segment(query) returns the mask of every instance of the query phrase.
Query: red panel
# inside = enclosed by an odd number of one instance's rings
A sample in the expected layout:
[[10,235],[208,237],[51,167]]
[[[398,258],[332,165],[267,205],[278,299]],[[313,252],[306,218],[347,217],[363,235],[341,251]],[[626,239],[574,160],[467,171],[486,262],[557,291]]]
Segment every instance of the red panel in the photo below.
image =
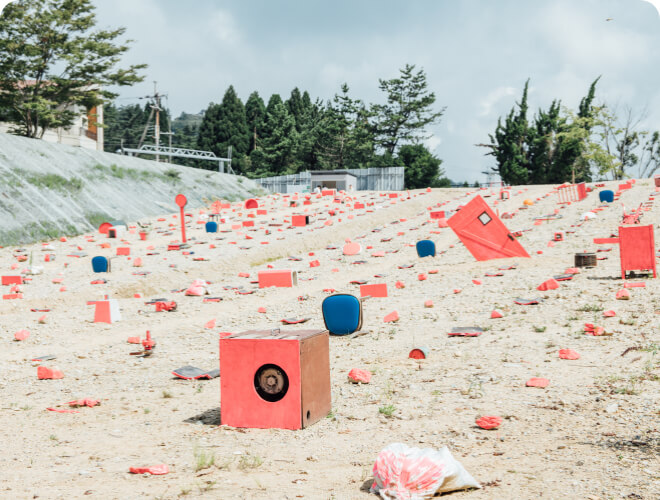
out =
[[622,277],[624,280],[626,271],[641,270],[653,270],[654,279],[657,274],[656,270],[655,253],[654,234],[653,225],[646,226],[619,227],[620,254]]
[[275,286],[276,287],[291,287],[297,284],[297,274],[291,270],[267,270],[258,272],[259,287],[263,288]]
[[2,285],[5,286],[15,284],[19,284],[17,285],[23,284],[23,280],[21,276],[2,276],[1,281],[2,279]]
[[360,286],[360,293],[361,297],[371,296],[372,297],[388,297],[387,284],[383,283],[381,284],[366,284]]
[[477,196],[447,221],[449,225],[476,260],[482,261],[501,258],[520,257],[530,257],[522,246],[480,196]]
[[121,256],[126,256],[130,255],[130,247],[118,247],[116,250],[116,255]]
[[245,227],[254,227],[254,221],[249,221],[245,220],[247,221],[242,221],[242,226]]
[[446,211],[433,211],[431,212],[430,213],[430,218],[433,219],[439,219],[444,218],[446,217],[445,212]]
[[[221,394],[221,424],[235,427],[300,429],[302,425],[300,363],[300,344],[298,339],[239,339],[226,338],[220,340]],[[288,375],[289,385],[287,393],[279,402],[269,402],[264,400],[258,395],[254,387],[254,377],[258,369],[265,364],[276,364]]]
[[308,216],[302,215],[293,215],[291,219],[292,225],[293,226],[299,227],[306,226],[308,222]]

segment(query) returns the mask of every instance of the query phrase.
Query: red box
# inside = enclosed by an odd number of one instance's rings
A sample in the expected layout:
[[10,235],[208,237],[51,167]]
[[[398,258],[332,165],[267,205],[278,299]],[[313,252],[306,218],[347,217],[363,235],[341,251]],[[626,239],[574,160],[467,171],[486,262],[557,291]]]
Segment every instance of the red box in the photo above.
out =
[[365,207],[365,205],[361,203],[357,203],[357,201],[353,206],[354,209],[364,209]]
[[129,256],[130,254],[130,247],[118,247],[116,250],[116,255],[121,256]]
[[360,296],[363,297],[369,296],[372,297],[388,297],[387,284],[383,283],[381,284],[366,284],[360,286]]
[[445,211],[433,211],[431,212],[430,213],[430,218],[433,219],[437,219],[446,218]]
[[2,285],[5,286],[16,284],[19,285],[23,284],[23,278],[20,276],[2,276],[1,281]]
[[265,215],[267,214],[267,210],[265,209],[257,209],[257,215]]
[[390,199],[398,198],[398,194],[396,193],[389,193],[388,195]]
[[291,220],[292,226],[298,227],[302,227],[308,225],[309,223],[309,216],[303,215],[292,215]]
[[254,221],[249,221],[245,220],[247,221],[242,221],[242,227],[254,227]]
[[323,419],[331,409],[329,354],[329,337],[327,331],[318,330],[282,331],[248,331],[220,339],[221,403],[221,424],[235,427],[300,429]]
[[258,272],[259,288],[275,287],[292,287],[297,285],[297,272],[290,270],[266,270]]

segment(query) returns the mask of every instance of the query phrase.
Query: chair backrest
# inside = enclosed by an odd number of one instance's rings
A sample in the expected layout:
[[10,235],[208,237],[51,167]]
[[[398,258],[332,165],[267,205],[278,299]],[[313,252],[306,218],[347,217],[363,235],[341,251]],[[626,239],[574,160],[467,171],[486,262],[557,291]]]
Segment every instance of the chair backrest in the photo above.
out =
[[436,252],[435,243],[430,240],[422,240],[417,242],[416,246],[417,252],[419,257],[435,256]]
[[214,221],[210,221],[205,224],[205,229],[207,233],[217,233],[218,229],[218,223]]
[[611,190],[603,190],[599,192],[599,198],[601,202],[609,202],[609,203],[613,202],[614,198],[614,192]]
[[106,257],[101,256],[97,256],[92,258],[92,263],[93,271],[96,273],[104,272],[108,272],[109,265]]
[[322,312],[326,328],[331,335],[345,335],[350,334],[360,329],[362,325],[362,309],[360,300],[354,296],[349,294],[336,294],[325,298],[322,303]]

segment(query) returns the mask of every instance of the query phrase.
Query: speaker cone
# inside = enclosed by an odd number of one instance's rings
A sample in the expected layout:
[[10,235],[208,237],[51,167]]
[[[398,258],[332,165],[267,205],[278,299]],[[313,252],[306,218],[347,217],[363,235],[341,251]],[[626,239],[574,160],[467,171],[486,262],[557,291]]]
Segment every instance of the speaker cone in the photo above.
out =
[[278,366],[273,364],[265,364],[259,368],[255,374],[254,381],[255,389],[260,397],[266,401],[271,402],[276,402],[282,399],[287,393],[289,386],[289,381],[286,372]]

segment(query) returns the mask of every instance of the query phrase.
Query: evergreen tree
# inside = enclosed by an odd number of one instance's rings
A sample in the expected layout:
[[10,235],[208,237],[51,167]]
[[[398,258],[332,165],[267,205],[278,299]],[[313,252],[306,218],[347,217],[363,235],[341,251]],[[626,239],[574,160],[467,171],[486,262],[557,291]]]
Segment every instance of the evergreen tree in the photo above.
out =
[[256,147],[261,136],[262,127],[266,112],[265,104],[263,100],[256,91],[250,94],[245,106],[246,120],[250,135],[249,142],[248,153],[251,153]]
[[250,173],[255,177],[262,177],[295,173],[298,167],[295,163],[298,138],[293,117],[289,114],[286,106],[277,94],[273,94],[269,100],[265,120],[263,126],[263,137],[255,150],[250,154],[251,168]]
[[[203,118],[199,128],[196,145],[196,149],[206,151],[211,151],[217,155],[215,156],[226,157],[226,151],[221,152],[217,147],[216,137],[218,136],[218,127],[220,111],[220,104],[210,103],[207,109],[205,110]],[[203,168],[208,169],[213,169],[209,162],[205,162],[210,164],[208,165],[204,165]]]
[[425,131],[426,127],[438,122],[444,111],[433,112],[432,107],[436,99],[433,92],[429,92],[425,73],[421,69],[415,73],[415,66],[407,64],[404,68],[400,70],[400,77],[388,80],[379,80],[379,87],[386,95],[387,103],[383,105],[373,105],[373,109],[376,120],[377,142],[381,148],[393,156],[399,144],[409,142],[416,143],[426,138]]
[[436,158],[423,144],[417,144],[413,145],[404,145],[399,148],[398,159],[405,167],[405,187],[409,189],[414,189],[430,187],[434,185],[438,180],[440,176],[444,176],[444,172],[440,167],[442,160]]
[[6,119],[17,125],[12,131],[28,137],[41,138],[47,129],[60,127],[69,128],[79,114],[75,107],[90,109],[117,97],[109,88],[119,86],[130,86],[144,79],[137,73],[147,65],[135,65],[122,69],[116,67],[122,56],[129,48],[126,44],[117,43],[116,39],[124,34],[125,28],[110,30],[97,30],[94,6],[90,0],[17,0],[6,6],[0,16],[0,106]]
[[290,96],[286,103],[289,114],[293,117],[295,124],[297,132],[301,132],[303,125],[304,106],[302,96],[299,89],[296,86],[292,91]]
[[238,97],[232,85],[230,85],[224,95],[222,102],[216,109],[214,147],[212,150],[218,157],[226,157],[230,146],[232,149],[232,167],[237,173],[244,172],[244,160],[249,148],[249,132],[246,121],[246,115],[244,105]]

